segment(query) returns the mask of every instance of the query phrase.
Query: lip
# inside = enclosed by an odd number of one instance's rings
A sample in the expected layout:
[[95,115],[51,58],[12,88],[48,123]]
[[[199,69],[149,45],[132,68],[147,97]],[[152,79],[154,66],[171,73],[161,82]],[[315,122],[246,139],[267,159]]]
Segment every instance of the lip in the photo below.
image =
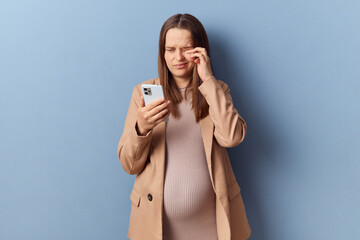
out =
[[173,66],[178,69],[182,69],[182,68],[186,67],[187,63],[182,63],[184,64],[178,64]]

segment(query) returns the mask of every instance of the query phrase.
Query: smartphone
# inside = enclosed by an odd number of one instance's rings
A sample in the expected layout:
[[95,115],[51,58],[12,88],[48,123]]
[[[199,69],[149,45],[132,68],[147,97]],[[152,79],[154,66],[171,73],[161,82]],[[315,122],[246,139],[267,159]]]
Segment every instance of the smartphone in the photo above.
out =
[[[143,95],[144,97],[145,105],[147,105],[153,101],[158,99],[160,98],[164,98],[163,90],[162,85],[143,84],[141,86]],[[169,118],[169,117],[164,120],[166,122],[168,122]]]

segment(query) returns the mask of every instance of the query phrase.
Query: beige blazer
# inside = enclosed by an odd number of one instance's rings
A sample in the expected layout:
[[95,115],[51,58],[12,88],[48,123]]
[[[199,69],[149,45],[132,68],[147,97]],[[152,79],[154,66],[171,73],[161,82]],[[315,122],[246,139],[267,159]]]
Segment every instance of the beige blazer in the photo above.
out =
[[[226,149],[228,147],[234,147],[243,141],[246,131],[246,123],[234,108],[228,85],[222,81],[211,78],[201,84],[198,89],[205,98],[209,106],[209,115],[200,121],[202,135],[211,182],[216,195],[216,221],[219,240],[244,240],[249,238],[251,231],[248,222],[239,186],[233,172]],[[141,84],[134,87],[125,123],[124,130],[118,145],[118,156],[125,171],[130,174],[137,174],[130,198],[132,203],[129,223],[128,236],[131,240],[163,240],[162,226],[163,222],[163,196],[165,157],[165,132],[166,122],[160,123],[144,136],[138,136],[135,127],[141,95]],[[153,84],[160,84],[159,79],[152,79],[142,83]]]

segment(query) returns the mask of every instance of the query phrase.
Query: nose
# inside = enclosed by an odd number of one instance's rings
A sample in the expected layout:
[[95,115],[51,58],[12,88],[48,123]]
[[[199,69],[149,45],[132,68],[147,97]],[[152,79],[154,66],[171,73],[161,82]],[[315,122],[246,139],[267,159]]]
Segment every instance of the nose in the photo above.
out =
[[178,60],[183,60],[184,58],[183,52],[181,50],[177,50],[175,54],[176,56],[175,55],[176,59],[177,60],[180,61]]

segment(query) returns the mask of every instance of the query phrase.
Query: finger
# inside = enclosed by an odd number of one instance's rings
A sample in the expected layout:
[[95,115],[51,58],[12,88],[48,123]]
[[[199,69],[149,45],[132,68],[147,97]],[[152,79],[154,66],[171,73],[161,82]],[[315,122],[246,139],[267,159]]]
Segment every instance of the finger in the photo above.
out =
[[155,122],[156,125],[160,123],[161,122],[162,122],[170,115],[170,111],[167,112],[157,120]]
[[165,101],[164,98],[161,98],[157,99],[148,104],[145,109],[148,111],[150,111],[154,108],[161,104]]
[[153,123],[154,124],[158,124],[164,116],[170,112],[170,110],[168,109],[164,109],[164,110],[158,113],[149,119],[149,121]]
[[165,102],[152,109],[153,110],[149,111],[149,116],[152,116],[150,117],[154,116],[165,109],[167,109],[170,103],[170,101],[166,101],[168,102]]
[[207,53],[205,48],[198,48],[196,49],[190,51],[192,52],[186,52],[192,55],[196,53],[199,53],[204,55],[206,60],[208,57]]
[[190,54],[192,55],[190,56],[195,57],[206,56],[204,53],[200,52],[195,52]]
[[195,52],[201,52],[205,54],[206,54],[206,49],[201,47],[198,47],[185,51],[190,53]]
[[203,54],[201,53],[194,53],[193,52],[192,57],[197,57],[202,61],[207,62],[207,60]]

